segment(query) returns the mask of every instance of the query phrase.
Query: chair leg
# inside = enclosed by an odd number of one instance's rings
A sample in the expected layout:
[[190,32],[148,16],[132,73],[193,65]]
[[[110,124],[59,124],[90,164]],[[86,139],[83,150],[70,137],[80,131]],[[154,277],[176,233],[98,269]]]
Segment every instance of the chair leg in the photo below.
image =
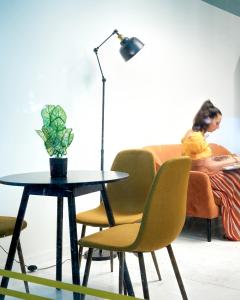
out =
[[[110,271],[113,272],[113,262],[114,256],[113,251],[109,251],[110,263]],[[99,254],[101,257],[103,250],[102,249],[99,249]],[[103,228],[101,227],[100,226],[99,231],[102,231]]]
[[208,242],[211,242],[211,238],[212,226],[211,227],[212,224],[211,219],[206,219],[207,223],[207,238]]
[[[80,269],[82,259],[83,251],[83,247],[81,246],[79,246],[78,257],[79,255],[79,267]],[[82,226],[81,237],[82,239],[85,235],[86,231],[86,225],[83,224]]]
[[168,253],[173,267],[174,271],[178,284],[179,288],[181,292],[182,298],[184,300],[188,300],[188,298],[184,287],[180,273],[175,259],[174,254],[172,249],[171,244],[167,246]]
[[[22,251],[20,240],[19,241],[17,246],[17,250],[20,264],[21,272],[24,274],[26,274],[26,269],[23,256]],[[27,281],[24,281],[24,285],[25,287],[26,293],[29,293],[29,286]]]
[[[92,258],[93,252],[93,248],[89,248],[88,250],[88,254],[85,268],[84,275],[83,279],[82,286],[87,286],[90,270]],[[81,296],[81,300],[84,300],[85,298],[85,294],[82,294]]]
[[144,299],[150,299],[149,296],[148,285],[147,280],[145,267],[143,254],[142,252],[138,252],[139,265],[140,269],[141,278],[143,291]]
[[127,289],[125,285],[124,286],[124,295],[128,295]]
[[154,264],[156,271],[160,282],[162,280],[158,264],[156,257],[155,251],[154,253],[152,250],[151,254]]
[[123,294],[123,288],[124,272],[124,266],[125,254],[124,252],[120,252],[118,253],[119,259],[119,294]]
[[113,262],[114,256],[113,251],[110,251],[110,269],[112,273],[113,271]]

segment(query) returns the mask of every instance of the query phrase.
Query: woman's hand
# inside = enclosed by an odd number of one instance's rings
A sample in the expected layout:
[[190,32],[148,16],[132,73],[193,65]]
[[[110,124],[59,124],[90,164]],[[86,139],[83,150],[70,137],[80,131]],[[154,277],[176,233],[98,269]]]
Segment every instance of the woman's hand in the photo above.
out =
[[216,156],[212,157],[212,162],[209,162],[208,169],[209,167],[209,171],[216,171],[220,170],[224,167],[230,165],[238,163],[240,163],[240,157],[235,155],[225,155],[221,156]]
[[232,156],[226,155],[220,155],[218,156],[214,156],[211,158],[215,161],[222,161],[227,159]]
[[235,158],[234,159],[236,163],[240,163],[240,157],[236,155],[235,155],[231,157]]
[[221,170],[222,170],[223,167],[234,164],[240,163],[240,157],[236,155],[222,155],[220,156],[215,156],[209,157],[204,159],[192,160],[192,170],[195,170],[204,172],[208,173],[217,172]]

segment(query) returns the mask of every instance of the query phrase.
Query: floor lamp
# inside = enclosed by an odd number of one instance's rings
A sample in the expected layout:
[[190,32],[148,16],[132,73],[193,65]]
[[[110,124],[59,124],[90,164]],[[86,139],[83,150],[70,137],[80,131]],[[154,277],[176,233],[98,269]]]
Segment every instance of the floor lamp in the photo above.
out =
[[[115,35],[119,38],[121,47],[120,48],[120,53],[124,60],[127,61],[129,60],[139,52],[144,45],[140,40],[135,37],[130,38],[124,37],[122,36],[124,35],[119,34],[118,30],[114,30],[99,46],[93,49],[94,53],[96,54],[96,56],[100,71],[102,80],[102,112],[101,117],[102,115],[101,122],[101,164],[100,166],[102,171],[104,171],[104,137],[105,115],[105,89],[106,79],[103,73],[102,67],[99,58],[98,51],[100,47],[108,41],[111,37]],[[95,260],[105,260],[110,259],[110,256],[109,251],[101,251],[97,250],[95,251],[94,251],[92,259]],[[85,258],[87,257],[87,253],[84,254]],[[116,254],[114,254],[115,258]]]
[[97,60],[101,74],[102,80],[102,110],[101,131],[101,169],[103,172],[104,168],[104,132],[105,104],[105,87],[106,79],[103,73],[102,67],[99,59],[98,52],[99,48],[109,40],[113,35],[117,35],[120,41],[121,46],[119,51],[124,60],[127,61],[129,60],[139,52],[144,45],[140,40],[135,37],[130,38],[124,37],[120,34],[119,35],[118,30],[114,30],[111,35],[106,38],[100,45],[93,50],[96,55]]

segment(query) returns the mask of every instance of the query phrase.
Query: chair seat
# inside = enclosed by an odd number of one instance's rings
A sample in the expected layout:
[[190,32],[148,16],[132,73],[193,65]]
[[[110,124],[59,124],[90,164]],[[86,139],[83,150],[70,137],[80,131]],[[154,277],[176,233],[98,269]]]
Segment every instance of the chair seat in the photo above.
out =
[[[15,225],[16,219],[15,217],[1,216],[0,217],[0,238],[7,236],[9,236],[13,234],[13,232]],[[22,230],[27,227],[27,223],[28,222],[24,221],[22,226]]]
[[[80,245],[94,248],[98,248],[102,249],[109,250],[121,251],[122,248],[124,251],[134,243],[138,234],[140,226],[140,223],[136,223],[134,224],[126,224],[112,227],[106,230],[92,234],[81,239],[80,241]],[[135,251],[131,249],[130,251]]]
[[[82,224],[95,227],[109,227],[109,223],[106,214],[105,210],[103,206],[104,205],[101,205],[97,207],[97,208],[82,212],[81,214],[81,212],[76,215],[76,222]],[[142,213],[134,213],[130,214],[126,212],[126,215],[122,212],[117,212],[119,211],[114,210],[114,217],[116,225],[126,224],[126,223],[130,224],[133,223],[140,222],[142,218]]]

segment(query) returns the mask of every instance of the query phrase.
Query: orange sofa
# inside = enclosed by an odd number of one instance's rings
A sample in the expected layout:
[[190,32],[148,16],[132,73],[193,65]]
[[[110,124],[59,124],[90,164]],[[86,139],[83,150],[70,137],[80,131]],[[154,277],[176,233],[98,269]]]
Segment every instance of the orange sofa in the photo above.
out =
[[[187,212],[187,216],[194,217],[202,218],[206,219],[207,225],[207,239],[210,243],[211,239],[211,233],[212,219],[217,218],[220,214],[220,210],[214,199],[210,182],[208,175],[202,172],[198,171],[190,171],[189,184],[188,189]],[[182,144],[169,144],[167,145],[158,145],[146,146],[142,148],[149,151],[153,154],[155,161],[155,166],[157,170],[161,164],[167,160],[172,158],[182,156]],[[213,155],[220,155],[231,154],[228,150],[222,146],[213,143],[209,145],[212,149]]]

